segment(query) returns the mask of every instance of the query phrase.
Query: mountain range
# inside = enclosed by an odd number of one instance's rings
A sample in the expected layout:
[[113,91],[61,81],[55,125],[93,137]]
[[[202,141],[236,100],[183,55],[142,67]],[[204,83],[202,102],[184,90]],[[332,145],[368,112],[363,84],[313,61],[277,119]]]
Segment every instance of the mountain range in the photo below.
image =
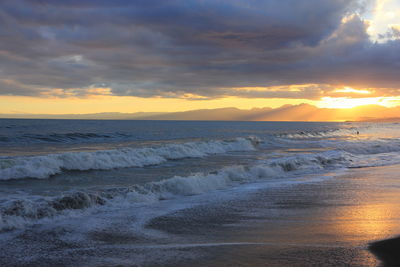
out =
[[126,113],[111,112],[107,113],[79,114],[0,114],[0,118],[57,119],[101,119],[124,120],[211,120],[234,121],[371,121],[376,122],[380,121],[387,122],[400,122],[400,107],[394,107],[390,108],[378,105],[371,105],[361,106],[349,109],[319,108],[315,106],[307,104],[300,104],[298,105],[285,105],[278,108],[254,108],[249,110],[245,110],[231,107],[230,108],[204,109],[179,112],[148,112]]

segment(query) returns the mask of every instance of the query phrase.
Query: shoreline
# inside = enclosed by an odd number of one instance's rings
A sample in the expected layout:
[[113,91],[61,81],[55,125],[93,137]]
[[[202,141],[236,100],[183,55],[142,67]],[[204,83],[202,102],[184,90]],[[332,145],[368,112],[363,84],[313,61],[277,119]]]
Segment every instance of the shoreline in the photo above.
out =
[[[351,169],[343,174],[317,182],[310,182],[280,187],[258,187],[256,183],[244,196],[242,189],[237,192],[237,197],[222,199],[217,191],[214,195],[221,201],[204,202],[200,205],[190,205],[185,208],[163,213],[142,222],[139,217],[123,209],[110,213],[99,213],[95,221],[107,221],[105,225],[99,224],[81,231],[76,231],[77,224],[87,219],[92,220],[92,215],[77,219],[69,218],[53,224],[50,228],[38,227],[30,229],[17,236],[12,242],[0,242],[0,265],[61,265],[74,266],[84,261],[87,265],[98,266],[112,265],[175,266],[349,266],[378,266],[378,259],[368,249],[368,244],[373,241],[385,239],[400,233],[400,209],[398,205],[400,198],[397,174],[400,170],[400,165],[358,169]],[[155,210],[165,210],[169,203],[160,201],[148,206]],[[150,212],[146,207],[137,211],[146,213]]]
[[[246,202],[234,203],[236,215],[226,214],[211,207],[206,211],[194,208],[191,212],[187,210],[177,214],[155,219],[148,227],[168,233],[186,236],[200,236],[205,243],[237,243],[233,246],[187,247],[186,250],[205,255],[196,261],[185,262],[197,266],[217,266],[226,264],[234,266],[308,266],[312,265],[331,266],[377,266],[382,263],[386,266],[398,266],[398,257],[389,258],[376,255],[373,240],[384,240],[400,232],[397,203],[399,190],[397,186],[396,175],[400,170],[400,165],[392,165],[359,169],[351,169],[347,173],[320,183],[307,184],[274,190],[261,190]],[[400,247],[400,238],[396,238],[397,246],[389,244],[393,251]],[[183,216],[189,213],[202,215],[202,219],[195,216]],[[203,232],[209,232],[217,240],[212,240]],[[192,218],[183,222],[182,218]],[[173,263],[179,265],[183,263],[178,261]],[[190,241],[196,242],[196,238]]]

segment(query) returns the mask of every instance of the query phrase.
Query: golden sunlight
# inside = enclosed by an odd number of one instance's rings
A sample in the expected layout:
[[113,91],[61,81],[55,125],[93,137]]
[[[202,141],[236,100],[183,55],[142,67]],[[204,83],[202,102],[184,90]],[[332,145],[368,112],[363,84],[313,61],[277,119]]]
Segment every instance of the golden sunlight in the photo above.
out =
[[365,105],[378,105],[386,107],[394,107],[400,104],[400,97],[379,97],[359,98],[337,97],[323,97],[320,101],[316,103],[316,106],[320,108],[330,108],[345,109],[352,108]]
[[80,114],[110,112],[135,113],[133,112],[176,112],[199,109],[209,109],[231,107],[246,109],[268,107],[276,108],[286,104],[297,105],[303,103],[314,104],[314,101],[299,99],[286,99],[272,98],[268,99],[262,98],[251,98],[229,97],[206,100],[197,100],[173,98],[147,98],[101,95],[103,94],[96,95],[89,95],[84,98],[70,97],[50,97],[46,98],[14,96],[0,96],[0,113],[7,114],[16,114],[20,113],[35,114]]
[[362,90],[356,89],[349,87],[345,87],[342,89],[338,89],[333,92],[342,93],[348,93],[365,94],[371,94],[372,92],[368,90]]

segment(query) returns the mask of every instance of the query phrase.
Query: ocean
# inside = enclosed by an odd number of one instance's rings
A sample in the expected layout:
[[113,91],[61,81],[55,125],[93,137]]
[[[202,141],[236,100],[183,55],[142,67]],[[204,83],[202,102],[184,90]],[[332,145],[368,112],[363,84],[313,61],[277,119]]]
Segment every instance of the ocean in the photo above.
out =
[[[308,255],[319,263],[328,257],[315,256],[310,249],[307,253],[297,252],[295,259],[288,255],[288,248],[301,244],[302,251],[311,244],[319,249],[338,249],[343,247],[356,250],[369,240],[392,234],[398,228],[376,233],[365,231],[358,239],[346,240],[331,235],[329,241],[325,240],[323,229],[317,241],[286,240],[288,231],[292,231],[291,238],[305,230],[295,228],[311,224],[319,212],[336,211],[355,205],[356,201],[368,200],[368,193],[380,184],[394,189],[396,181],[374,182],[372,187],[362,187],[359,183],[371,185],[371,181],[349,178],[354,173],[368,172],[372,168],[389,170],[400,163],[400,123],[375,123],[263,122],[147,121],[0,119],[0,262],[2,266],[35,265],[62,265],[71,266],[81,263],[92,266],[139,265],[221,265],[225,263],[243,265],[261,265],[279,258],[276,264],[290,266]],[[364,266],[368,266],[375,261],[361,249],[357,260],[368,259]],[[286,248],[285,255],[275,249],[277,243]],[[246,249],[238,251],[243,245]]]

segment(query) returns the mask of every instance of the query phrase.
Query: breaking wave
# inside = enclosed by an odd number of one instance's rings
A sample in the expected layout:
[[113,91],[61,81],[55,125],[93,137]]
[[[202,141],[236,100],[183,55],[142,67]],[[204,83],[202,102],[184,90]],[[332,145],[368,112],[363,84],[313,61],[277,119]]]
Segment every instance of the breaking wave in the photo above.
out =
[[386,140],[382,139],[382,140],[361,141],[351,142],[352,141],[346,142],[338,142],[340,141],[332,142],[328,142],[330,141],[325,142],[325,146],[334,146],[339,149],[349,152],[353,154],[362,154],[366,155],[371,154],[375,154],[395,152],[400,152],[400,140],[390,139]]
[[169,144],[156,147],[134,148],[127,148],[89,152],[71,152],[36,156],[16,157],[0,157],[0,180],[4,180],[28,178],[46,179],[53,175],[60,173],[64,170],[78,170],[82,171],[89,170],[104,170],[129,167],[140,167],[159,164],[171,160],[198,157],[204,157],[208,155],[239,151],[250,151],[255,150],[255,145],[258,139],[253,137],[247,138],[238,138],[230,140],[195,142],[191,142],[179,144]]
[[296,139],[317,139],[333,137],[345,137],[356,136],[359,129],[360,128],[358,128],[352,127],[348,128],[342,129],[344,128],[331,129],[312,131],[300,131],[288,133],[282,133],[276,134],[276,136],[281,138]]
[[3,201],[0,206],[0,230],[8,230],[18,228],[35,221],[45,218],[49,218],[78,210],[109,205],[119,205],[123,202],[138,203],[160,201],[185,196],[197,195],[217,190],[224,189],[243,184],[265,179],[274,178],[278,179],[292,175],[297,172],[306,173],[347,166],[349,162],[349,157],[346,152],[332,151],[315,154],[306,154],[264,161],[252,166],[236,166],[226,167],[218,171],[207,173],[198,173],[185,177],[177,176],[156,182],[152,182],[142,185],[137,185],[127,188],[110,188],[97,193],[91,192],[73,192],[57,197],[40,197],[28,199],[21,197],[14,199]]
[[309,130],[302,130],[294,132],[284,133],[279,133],[274,136],[283,138],[305,140],[309,139],[313,140],[324,139],[340,138],[351,139],[382,139],[387,138],[392,139],[396,139],[400,138],[399,125],[398,123],[382,123],[380,124],[362,123],[357,124],[341,125],[341,127],[335,128],[330,127],[325,129]]

